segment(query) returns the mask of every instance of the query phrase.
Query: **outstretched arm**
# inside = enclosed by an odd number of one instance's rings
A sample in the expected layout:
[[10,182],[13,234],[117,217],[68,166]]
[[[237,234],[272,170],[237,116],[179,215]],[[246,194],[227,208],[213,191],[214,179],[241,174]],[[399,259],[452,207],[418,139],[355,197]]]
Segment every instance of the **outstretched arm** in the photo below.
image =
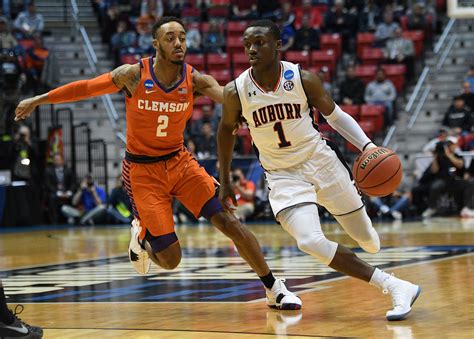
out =
[[114,93],[123,89],[130,97],[139,82],[140,73],[139,64],[134,65],[122,65],[111,72],[103,74],[93,79],[76,81],[59,87],[47,93],[23,100],[19,104],[15,112],[15,120],[26,119],[36,107],[42,104],[62,103],[78,101],[97,96]]
[[219,103],[223,103],[224,99],[223,98],[223,89],[224,87],[219,85],[219,84],[212,76],[199,73],[196,69],[194,69],[193,76],[193,81],[194,93],[204,95],[210,97],[214,101]]
[[330,126],[336,130],[337,132],[361,151],[376,147],[353,118],[348,114],[341,110],[339,106],[335,104],[332,98],[325,91],[318,76],[306,71],[302,70],[301,71],[303,86],[305,90],[309,103],[320,111],[324,115]]
[[235,206],[237,204],[230,180],[230,169],[235,141],[235,136],[233,132],[236,125],[239,121],[241,114],[241,105],[235,85],[234,80],[224,87],[223,98],[224,98],[223,113],[219,124],[217,136],[218,146],[218,157],[220,169],[219,179],[221,184],[219,196],[224,208],[228,208],[227,201],[230,197]]

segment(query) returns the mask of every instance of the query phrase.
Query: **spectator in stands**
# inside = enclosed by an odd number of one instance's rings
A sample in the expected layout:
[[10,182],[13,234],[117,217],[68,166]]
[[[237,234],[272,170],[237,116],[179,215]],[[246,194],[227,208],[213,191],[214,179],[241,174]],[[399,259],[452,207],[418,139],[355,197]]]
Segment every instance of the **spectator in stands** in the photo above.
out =
[[107,210],[107,221],[114,224],[117,223],[128,224],[132,221],[133,217],[132,210],[132,205],[124,185],[124,183],[121,175],[119,175],[116,180],[116,185],[111,192]]
[[474,94],[474,66],[471,66],[468,72],[467,73],[466,81],[470,83],[471,85],[471,92],[473,92]]
[[24,83],[26,78],[15,54],[11,51],[3,49],[0,49],[0,134],[12,134],[14,125],[13,116],[21,94],[21,88]]
[[231,20],[254,20],[258,18],[259,14],[258,15],[257,5],[254,0],[231,0],[231,12],[230,16]]
[[463,200],[464,205],[460,212],[460,216],[466,218],[474,218],[474,158],[472,158],[469,166],[465,173],[464,177],[466,185],[464,196],[464,202]]
[[35,94],[40,92],[44,90],[41,83],[42,75],[43,70],[45,63],[49,56],[49,50],[45,47],[43,43],[43,39],[39,33],[34,33],[33,38],[34,39],[33,46],[26,51],[26,72],[29,88],[32,88]]
[[45,181],[49,218],[51,223],[57,224],[59,220],[59,210],[61,205],[69,204],[72,197],[74,186],[72,172],[65,166],[62,154],[58,153],[54,155],[52,167],[51,165],[46,168],[44,177]]
[[192,128],[192,132],[191,130],[192,135],[197,136],[201,133],[202,129],[202,127],[205,123],[210,124],[211,128],[213,131],[217,131],[217,129],[220,117],[216,115],[211,105],[207,104],[201,107],[202,111],[202,117],[194,122]]
[[301,27],[296,30],[294,48],[296,50],[303,50],[307,51],[314,50],[320,50],[320,32],[316,29],[311,26],[311,19],[309,14],[305,14],[302,18]]
[[377,5],[374,0],[367,0],[364,7],[358,14],[358,32],[375,32],[378,24],[380,21],[381,13],[381,9]]
[[27,11],[20,12],[18,16],[14,22],[14,27],[22,33],[24,38],[27,38],[31,36],[35,33],[42,33],[44,28],[44,21],[43,16],[39,13],[37,13],[36,7],[34,3],[30,2],[27,7]]
[[14,37],[10,31],[9,26],[8,20],[4,17],[0,17],[0,49],[4,49],[11,50],[15,48],[18,44],[16,39]]
[[450,106],[446,112],[441,125],[453,128],[458,127],[465,131],[469,131],[472,123],[471,118],[471,111],[466,107],[464,99],[460,96],[456,96],[453,100],[453,104]]
[[362,80],[356,76],[355,71],[355,66],[349,65],[346,70],[346,76],[344,80],[340,83],[339,88],[340,92],[340,97],[339,102],[346,105],[358,105],[364,103],[364,96],[365,86]]
[[94,224],[104,222],[106,217],[106,194],[104,189],[96,185],[91,174],[87,174],[82,180],[79,188],[74,195],[72,199],[72,205],[64,205],[60,208],[62,212],[68,220],[68,223],[73,224],[78,218],[81,225],[82,224]]
[[384,14],[384,21],[378,25],[375,34],[374,33],[375,39],[375,45],[378,47],[385,47],[386,41],[392,37],[395,31],[399,27],[398,23],[393,21],[393,15],[392,11],[386,11]]
[[353,47],[356,34],[357,34],[357,18],[354,14],[347,11],[344,7],[344,0],[335,0],[334,5],[332,9],[326,13],[325,24],[325,28],[327,32],[332,33],[337,33],[341,34],[342,39],[343,49],[347,52],[351,52],[355,49]]
[[280,20],[284,23],[282,23],[283,26],[290,25],[295,26],[295,12],[290,1],[284,1],[282,4],[282,11]]
[[417,2],[418,3],[414,3],[412,9],[411,13],[409,13],[408,18],[408,23],[407,25],[409,30],[425,30],[426,26],[427,26],[425,8],[423,3]]
[[386,79],[384,70],[380,67],[376,72],[376,79],[368,83],[365,92],[364,98],[366,103],[371,104],[379,104],[384,106],[385,108],[384,120],[385,126],[392,125],[394,118],[393,105],[397,95],[395,87],[393,83],[388,79]]
[[142,0],[141,2],[140,15],[144,15],[149,14],[153,17],[155,18],[159,18],[163,16],[164,12],[164,7],[163,0]]
[[317,74],[321,81],[326,92],[332,96],[332,87],[331,83],[327,80],[327,77],[329,70],[327,66],[323,66],[318,70]]
[[217,21],[215,20],[211,20],[209,26],[208,32],[205,32],[203,37],[202,44],[204,51],[211,53],[222,53],[226,43],[224,35]]
[[386,197],[370,197],[370,201],[377,209],[377,214],[383,217],[388,216],[392,217],[395,220],[400,220],[403,218],[403,214],[407,209],[410,203],[410,198],[411,194],[404,189],[399,188],[392,194]]
[[12,180],[26,181],[31,185],[37,185],[39,181],[39,173],[38,154],[37,145],[32,140],[30,127],[22,124],[15,135],[13,146],[11,167],[12,165]]
[[196,145],[192,139],[188,139],[186,142],[186,147],[193,157],[197,159],[198,157],[196,153]]
[[134,46],[136,43],[136,36],[135,32],[130,29],[130,23],[126,20],[120,20],[117,25],[117,31],[112,35],[110,47],[111,48],[111,52],[113,56],[116,67],[120,64],[120,54],[121,50],[127,47]]
[[450,193],[455,200],[460,209],[463,205],[465,183],[463,179],[464,171],[464,161],[462,157],[455,153],[456,145],[452,140],[448,139],[448,141],[438,143],[433,154],[433,160],[430,166],[428,167],[420,180],[420,183],[428,183],[428,189],[427,193],[428,201],[428,208],[422,214],[423,218],[429,218],[437,213],[438,205],[438,200],[443,194]]
[[237,205],[235,213],[241,222],[245,222],[248,217],[252,215],[255,209],[255,200],[256,188],[255,184],[251,181],[246,179],[245,175],[243,173],[242,169],[238,168],[234,168],[232,175],[232,180],[235,196],[237,200]]
[[464,100],[466,105],[471,112],[474,110],[474,94],[472,90],[472,86],[470,82],[466,81],[462,83],[464,84],[463,85],[462,94],[459,96],[462,97]]
[[275,20],[281,16],[280,1],[278,0],[271,0],[273,1],[265,0],[257,0],[257,9],[260,18],[265,19]]
[[282,45],[280,50],[283,52],[288,51],[286,50],[292,49],[293,46],[295,41],[295,31],[293,26],[291,25],[284,25],[283,19],[280,23],[281,35]]
[[435,150],[436,146],[439,142],[443,142],[447,141],[448,135],[448,130],[443,128],[438,131],[438,132],[437,136],[429,141],[424,145],[422,149],[423,153],[432,154]]
[[138,19],[136,27],[138,34],[137,43],[138,47],[141,51],[142,54],[154,54],[154,49],[152,46],[152,42],[153,38],[151,33],[153,24],[155,20],[151,15],[145,14]]
[[103,16],[103,23],[101,31],[102,37],[102,43],[109,43],[112,36],[117,30],[118,23],[120,14],[120,9],[116,3],[112,3],[108,9],[105,5],[105,10]]
[[399,27],[395,29],[392,37],[387,40],[385,49],[384,50],[384,55],[389,63],[401,63],[405,64],[407,72],[406,73],[406,77],[408,81],[412,81],[414,74],[414,60],[415,50],[414,45],[412,41],[403,37],[402,33],[402,29]]
[[193,26],[188,24],[187,26],[186,33],[186,39],[187,53],[200,53],[202,52],[201,43],[201,34],[197,26]]
[[295,27],[299,27],[302,26],[303,20],[303,16],[309,16],[309,26],[314,28],[318,28],[323,24],[323,19],[319,8],[312,5],[312,0],[303,0],[301,6],[295,8],[295,12],[294,23]]
[[216,141],[215,135],[210,123],[203,123],[201,129],[201,133],[195,140],[197,148],[198,158],[201,159],[205,159],[216,155],[217,150]]

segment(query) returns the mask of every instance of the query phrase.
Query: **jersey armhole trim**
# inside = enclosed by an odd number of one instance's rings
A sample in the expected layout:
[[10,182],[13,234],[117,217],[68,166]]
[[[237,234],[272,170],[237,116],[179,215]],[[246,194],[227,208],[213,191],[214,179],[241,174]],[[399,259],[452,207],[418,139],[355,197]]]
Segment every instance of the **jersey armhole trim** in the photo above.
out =
[[305,89],[302,77],[302,69],[300,65],[298,64],[299,75],[302,88],[306,97],[306,102],[307,100],[309,110],[311,111],[313,110],[313,106],[309,101],[306,89]]
[[234,79],[234,84],[237,95],[240,103],[241,109],[240,115],[242,116],[242,109],[243,111],[242,103],[239,92],[237,88],[237,79]]

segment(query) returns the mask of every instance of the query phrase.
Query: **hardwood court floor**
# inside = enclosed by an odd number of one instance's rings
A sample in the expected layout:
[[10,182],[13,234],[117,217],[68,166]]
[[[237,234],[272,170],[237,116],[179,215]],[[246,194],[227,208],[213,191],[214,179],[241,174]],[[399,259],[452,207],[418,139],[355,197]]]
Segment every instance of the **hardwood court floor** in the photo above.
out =
[[[359,256],[423,287],[423,291],[408,319],[400,322],[386,322],[385,313],[391,306],[390,298],[375,288],[355,279],[342,277],[297,250],[294,241],[277,225],[248,225],[260,241],[270,266],[276,275],[287,278],[287,285],[301,296],[304,304],[302,312],[269,310],[265,305],[264,294],[259,281],[237,254],[231,242],[208,225],[181,227],[177,229],[185,255],[177,271],[160,271],[153,267],[149,276],[141,277],[134,273],[126,256],[129,238],[128,227],[25,229],[0,231],[0,274],[11,304],[22,303],[26,307],[21,317],[30,323],[44,327],[46,338],[207,338],[331,337],[414,338],[474,338],[474,293],[472,289],[474,265],[474,220],[445,219],[437,218],[428,223],[376,224],[384,247],[380,254],[371,255],[358,252]],[[323,225],[329,238],[351,247],[357,246],[336,224]]]

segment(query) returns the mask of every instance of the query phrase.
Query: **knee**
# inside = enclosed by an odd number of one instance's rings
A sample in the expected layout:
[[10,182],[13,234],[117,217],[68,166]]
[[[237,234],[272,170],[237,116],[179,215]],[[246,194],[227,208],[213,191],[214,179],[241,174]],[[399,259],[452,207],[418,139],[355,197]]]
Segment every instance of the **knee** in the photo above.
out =
[[159,266],[166,270],[172,270],[176,268],[180,263],[181,259],[181,256],[173,258],[171,258],[159,259]]
[[246,231],[244,227],[235,217],[231,217],[226,215],[224,219],[216,224],[216,227],[224,234],[235,242],[239,243],[240,242],[245,241],[246,237]]
[[297,240],[297,245],[300,250],[313,256],[314,256],[324,263],[327,263],[330,256],[330,251],[327,250],[331,248],[331,243],[321,232],[320,234],[310,236],[303,238]]

